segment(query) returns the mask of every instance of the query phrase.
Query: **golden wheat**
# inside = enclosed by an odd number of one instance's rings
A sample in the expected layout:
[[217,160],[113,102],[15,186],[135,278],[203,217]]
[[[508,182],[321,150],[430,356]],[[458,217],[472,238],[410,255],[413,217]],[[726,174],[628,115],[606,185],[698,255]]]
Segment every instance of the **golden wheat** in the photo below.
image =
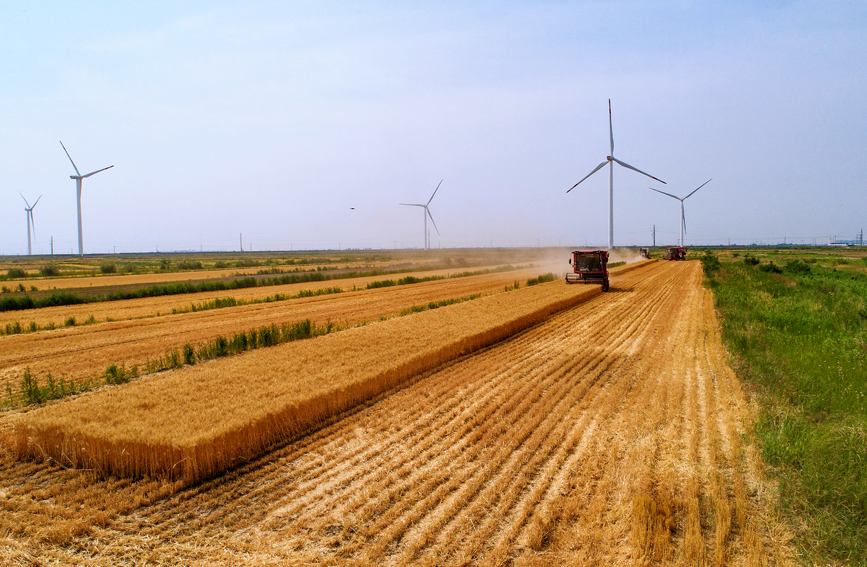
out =
[[[98,322],[145,318],[171,314],[173,310],[186,310],[191,304],[205,302],[220,298],[232,297],[239,301],[258,301],[277,294],[293,295],[303,290],[315,291],[322,288],[339,287],[346,290],[354,288],[364,289],[368,282],[396,277],[383,275],[317,282],[302,283],[239,289],[235,290],[206,292],[84,304],[42,308],[29,310],[0,312],[0,327],[18,322],[26,329],[32,321],[40,328],[46,328],[51,325],[59,328],[63,326],[67,318],[74,317],[78,323],[82,323],[92,316]],[[419,277],[432,276],[448,276],[457,270],[420,270],[412,273],[401,273],[399,277],[404,277],[408,275]],[[526,277],[538,275],[539,268],[512,272],[513,277]],[[506,276],[503,281],[509,283],[514,282]]]
[[[527,565],[583,565],[788,564],[767,490],[762,489],[757,452],[740,436],[750,430],[745,398],[726,363],[708,290],[702,289],[698,263],[676,264],[654,264],[614,279],[614,293],[598,295],[494,346],[412,378],[406,386],[319,425],[314,431],[213,479],[182,489],[176,496],[155,500],[178,486],[146,480],[100,478],[35,462],[11,462],[0,454],[0,478],[9,495],[0,504],[0,555],[14,564],[35,556],[46,562],[105,566],[146,558],[156,564]],[[728,505],[731,525],[717,527]]]
[[[353,325],[395,315],[404,309],[434,301],[464,297],[471,294],[498,292],[517,278],[536,274],[532,269],[511,272],[432,281],[417,284],[303,298],[267,303],[250,304],[205,311],[183,313],[156,318],[127,320],[65,328],[47,332],[0,336],[0,389],[5,389],[7,382],[16,393],[23,372],[27,368],[43,382],[47,373],[78,381],[101,376],[109,364],[137,365],[141,367],[188,343],[196,347],[221,335],[226,336],[273,324],[292,324],[308,318],[320,325],[330,321],[344,325]],[[126,309],[125,302],[112,302],[104,305],[108,313],[118,314],[118,310]],[[149,305],[148,310],[166,298],[156,298],[148,300],[131,300],[136,303]],[[369,278],[345,281],[363,288]],[[296,288],[304,284],[294,284],[286,287]],[[182,301],[176,297],[171,302]]]
[[190,480],[203,479],[260,453],[276,440],[294,435],[318,421],[378,393],[419,372],[502,339],[600,290],[596,287],[573,287],[561,281],[501,294],[298,343],[256,351],[224,360],[190,367],[31,412],[17,424],[18,452],[33,455],[47,454],[69,466],[91,468],[120,475],[181,477]]

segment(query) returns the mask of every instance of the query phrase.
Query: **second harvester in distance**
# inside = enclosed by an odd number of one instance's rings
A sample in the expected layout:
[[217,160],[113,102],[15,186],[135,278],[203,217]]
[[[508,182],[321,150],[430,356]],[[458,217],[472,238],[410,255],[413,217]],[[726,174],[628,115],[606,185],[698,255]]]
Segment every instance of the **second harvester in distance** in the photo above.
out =
[[566,278],[566,283],[601,283],[603,292],[608,291],[609,287],[608,261],[610,252],[602,250],[581,250],[579,251],[573,251],[569,262],[573,267],[573,273],[567,273]]

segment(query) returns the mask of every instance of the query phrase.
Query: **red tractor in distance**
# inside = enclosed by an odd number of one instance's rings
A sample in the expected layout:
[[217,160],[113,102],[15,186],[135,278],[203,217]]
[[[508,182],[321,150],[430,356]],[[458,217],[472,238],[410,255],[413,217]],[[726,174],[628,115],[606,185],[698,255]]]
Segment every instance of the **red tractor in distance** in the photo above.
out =
[[672,260],[674,261],[685,260],[686,256],[686,248],[682,247],[668,247],[668,252],[664,257],[665,260]]
[[573,268],[573,273],[567,273],[566,278],[566,283],[601,283],[603,293],[609,290],[609,275],[607,266],[610,252],[602,250],[581,250],[579,251],[573,251],[569,262]]
[[649,249],[647,248],[639,248],[639,256],[642,258],[649,259]]

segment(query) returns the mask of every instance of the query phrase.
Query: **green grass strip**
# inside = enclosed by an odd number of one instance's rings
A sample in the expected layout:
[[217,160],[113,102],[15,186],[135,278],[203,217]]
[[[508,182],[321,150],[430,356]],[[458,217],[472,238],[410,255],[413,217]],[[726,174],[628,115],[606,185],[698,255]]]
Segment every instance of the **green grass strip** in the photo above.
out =
[[733,365],[738,375],[752,386],[761,407],[755,428],[766,462],[773,467],[780,486],[781,507],[798,532],[795,541],[808,561],[823,564],[841,562],[853,565],[867,565],[867,362],[867,274],[791,260],[777,264],[748,256],[744,261],[724,262],[702,259],[721,319],[724,342],[734,358]]

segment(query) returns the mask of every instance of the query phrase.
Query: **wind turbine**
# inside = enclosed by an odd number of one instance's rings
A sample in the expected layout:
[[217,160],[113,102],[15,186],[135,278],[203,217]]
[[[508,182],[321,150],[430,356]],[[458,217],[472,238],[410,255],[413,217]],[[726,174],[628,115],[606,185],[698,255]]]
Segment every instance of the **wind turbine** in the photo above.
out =
[[440,186],[443,180],[441,180],[431,197],[427,203],[428,204],[410,204],[400,203],[400,205],[407,206],[416,206],[424,208],[424,225],[425,245],[425,249],[429,249],[429,235],[427,225],[427,218],[429,217],[439,235],[438,229],[428,207],[430,203],[434,197]]
[[684,209],[684,202],[688,197],[692,195],[705,185],[713,179],[708,180],[682,199],[676,196],[650,187],[650,189],[659,193],[666,195],[675,199],[679,200],[681,204],[681,233],[680,246],[684,246],[684,234],[686,230],[685,216]]
[[71,175],[70,178],[76,180],[77,201],[78,219],[78,241],[79,255],[83,257],[83,241],[82,228],[81,205],[81,198],[82,180],[102,171],[112,168],[113,165],[97,170],[85,175],[81,175],[70,155],[61,141],[60,143],[73,166],[76,172],[76,175]]
[[21,195],[25,202],[27,206],[25,209],[27,216],[28,247],[28,255],[32,255],[31,236],[31,225],[33,228],[33,237],[35,240],[35,225],[33,219],[33,210],[40,200],[42,195],[38,198],[36,202],[31,206],[24,196],[19,191],[19,195]]
[[613,166],[615,162],[624,167],[635,171],[651,178],[664,184],[665,182],[626,163],[614,157],[614,151],[613,128],[611,114],[611,102],[609,98],[609,116],[610,138],[610,148],[611,152],[609,156],[586,176],[568,190],[567,193],[605,166],[606,164],[610,164],[610,180],[609,203],[609,238],[608,247],[610,251],[614,246],[613,221]]

